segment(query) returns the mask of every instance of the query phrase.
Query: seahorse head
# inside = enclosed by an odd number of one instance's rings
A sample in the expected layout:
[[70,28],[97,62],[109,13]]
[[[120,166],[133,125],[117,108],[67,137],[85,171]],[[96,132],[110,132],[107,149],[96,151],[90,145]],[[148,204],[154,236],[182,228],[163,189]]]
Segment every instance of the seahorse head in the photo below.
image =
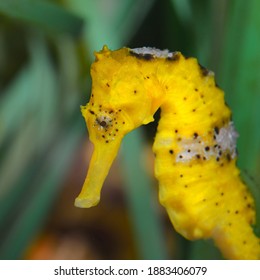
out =
[[111,165],[119,149],[122,138],[129,132],[139,126],[153,121],[153,115],[158,107],[160,89],[160,85],[153,73],[152,66],[149,62],[144,63],[131,54],[130,49],[125,48],[115,51],[110,50],[106,46],[99,52],[95,53],[96,61],[91,65],[92,87],[91,98],[86,106],[82,106],[81,110],[86,122],[90,139],[94,145],[94,150],[86,179],[81,192],[74,204],[79,207],[90,207],[99,203],[101,188]]

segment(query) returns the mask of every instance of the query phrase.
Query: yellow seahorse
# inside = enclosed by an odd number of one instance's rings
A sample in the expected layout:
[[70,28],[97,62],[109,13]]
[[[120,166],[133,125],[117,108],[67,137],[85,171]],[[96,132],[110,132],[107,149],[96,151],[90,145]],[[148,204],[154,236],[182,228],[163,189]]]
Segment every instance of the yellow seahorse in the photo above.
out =
[[122,139],[127,133],[143,124],[152,123],[154,114],[160,107],[161,115],[153,148],[155,156],[155,175],[159,182],[159,198],[161,203],[166,209],[173,225],[178,232],[189,240],[205,238],[212,238],[220,249],[226,259],[260,259],[260,239],[255,236],[252,227],[255,221],[254,201],[245,184],[241,181],[239,171],[236,165],[236,142],[237,134],[232,123],[230,110],[225,103],[223,91],[216,86],[213,72],[209,71],[198,64],[197,60],[193,58],[186,58],[179,52],[172,52],[150,48],[139,48],[135,49],[123,48],[112,52],[105,45],[102,51],[95,53],[96,59],[91,68],[92,84],[92,92],[90,100],[86,106],[82,106],[82,113],[86,121],[90,139],[94,144],[94,150],[85,182],[81,192],[74,203],[78,207],[90,207],[95,205],[99,202],[101,188],[119,148]]

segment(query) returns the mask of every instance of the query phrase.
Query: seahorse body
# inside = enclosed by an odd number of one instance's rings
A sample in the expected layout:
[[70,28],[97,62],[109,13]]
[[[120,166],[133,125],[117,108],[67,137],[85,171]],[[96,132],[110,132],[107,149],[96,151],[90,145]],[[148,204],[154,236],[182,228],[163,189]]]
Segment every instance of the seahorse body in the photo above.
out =
[[111,51],[105,46],[102,51],[95,54],[96,59],[91,68],[92,82],[92,93],[89,103],[82,108],[82,113],[85,118],[91,140],[94,144],[94,151],[87,176],[82,191],[76,200],[75,205],[79,207],[90,207],[98,203],[102,185],[125,134],[139,126],[153,121],[153,114],[161,107],[161,116],[153,148],[155,156],[155,175],[159,182],[159,198],[161,203],[166,209],[173,225],[178,232],[188,239],[192,240],[211,237],[227,259],[260,259],[260,239],[254,235],[251,225],[255,223],[254,201],[247,188],[240,179],[239,171],[236,166],[236,142],[237,134],[231,120],[231,112],[225,103],[223,91],[216,86],[213,73],[199,65],[195,58],[186,58],[179,52],[170,52],[149,48],[131,49],[125,48],[115,51]]

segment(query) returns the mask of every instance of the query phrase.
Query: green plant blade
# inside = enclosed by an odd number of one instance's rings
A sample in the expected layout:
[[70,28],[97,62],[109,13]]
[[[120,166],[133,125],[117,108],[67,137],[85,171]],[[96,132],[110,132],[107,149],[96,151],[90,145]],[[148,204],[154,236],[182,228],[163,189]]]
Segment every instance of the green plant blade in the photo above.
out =
[[[67,33],[73,36],[79,36],[82,30],[84,21],[79,17],[59,6],[54,4],[47,1],[25,0],[0,0],[0,13],[10,18],[24,21],[31,24],[35,24],[48,30]],[[47,16],[48,20],[45,20]]]

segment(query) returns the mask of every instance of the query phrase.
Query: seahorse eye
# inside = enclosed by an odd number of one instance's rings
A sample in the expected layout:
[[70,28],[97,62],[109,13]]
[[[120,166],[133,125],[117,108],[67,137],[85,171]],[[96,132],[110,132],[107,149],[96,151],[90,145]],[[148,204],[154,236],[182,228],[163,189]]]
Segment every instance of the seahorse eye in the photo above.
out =
[[101,115],[103,116],[99,116],[96,118],[96,122],[100,127],[105,129],[109,127],[112,123],[112,119],[108,116],[105,116]]
[[98,124],[103,127],[106,127],[107,125],[106,121],[102,120],[104,121],[102,121]]

